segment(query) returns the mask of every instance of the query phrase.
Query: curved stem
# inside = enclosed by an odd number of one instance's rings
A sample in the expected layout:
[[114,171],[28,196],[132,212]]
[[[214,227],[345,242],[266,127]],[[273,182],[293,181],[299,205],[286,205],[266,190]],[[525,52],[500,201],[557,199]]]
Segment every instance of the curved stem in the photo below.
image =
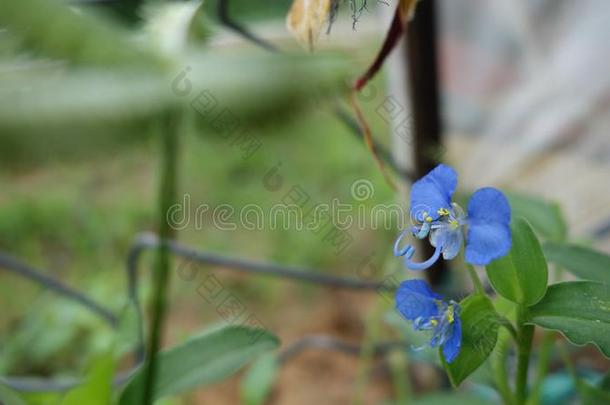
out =
[[413,249],[409,252],[410,254],[404,256],[404,263],[406,267],[412,270],[417,271],[424,270],[428,268],[434,264],[440,257],[442,249],[442,245],[438,244],[436,247],[433,254],[430,258],[423,262],[414,262],[410,259],[415,250]]
[[478,294],[485,294],[485,292],[481,281],[472,264],[466,263],[466,266],[469,274],[474,286],[475,290]]
[[[400,167],[392,157],[390,151],[380,144],[373,138],[372,141],[377,152],[380,157],[394,173],[398,175],[403,181],[408,183],[416,180],[415,176],[412,172]],[[358,123],[336,100],[333,104],[333,113],[337,119],[343,123],[357,139],[362,140],[364,134]]]
[[[259,37],[245,27],[234,20],[229,13],[229,0],[218,0],[217,16],[222,24],[237,34],[257,45],[271,52],[282,52],[276,46]],[[399,176],[406,182],[413,182],[417,177],[411,172],[404,169],[400,168],[387,149],[372,138],[369,140],[380,158]],[[333,110],[334,116],[352,131],[350,132],[363,140],[366,135],[356,120],[337,103],[334,103]]]
[[518,343],[518,333],[517,331],[511,322],[506,318],[502,316],[500,316],[498,320],[500,324],[500,326],[504,327],[510,334],[516,343]]

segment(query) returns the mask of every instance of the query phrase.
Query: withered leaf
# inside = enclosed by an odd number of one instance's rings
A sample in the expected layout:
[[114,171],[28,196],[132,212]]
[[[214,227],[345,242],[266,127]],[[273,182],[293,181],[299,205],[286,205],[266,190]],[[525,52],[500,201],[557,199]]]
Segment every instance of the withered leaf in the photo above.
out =
[[330,12],[331,0],[294,0],[286,20],[288,31],[296,38],[298,42],[312,50],[327,19]]

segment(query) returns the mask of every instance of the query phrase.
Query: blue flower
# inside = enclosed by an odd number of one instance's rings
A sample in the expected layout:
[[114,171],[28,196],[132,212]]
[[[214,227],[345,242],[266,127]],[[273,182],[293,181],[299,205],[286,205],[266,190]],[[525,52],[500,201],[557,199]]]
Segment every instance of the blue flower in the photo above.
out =
[[[472,195],[465,214],[459,205],[451,200],[457,185],[457,174],[451,167],[441,164],[412,185],[410,214],[415,226],[403,231],[396,241],[394,247],[394,255],[403,256],[406,267],[413,270],[423,270],[434,264],[442,255],[445,260],[450,260],[457,256],[466,239],[465,260],[473,265],[486,265],[492,261],[507,254],[511,248],[510,219],[510,207],[504,194],[496,189],[489,187],[479,189]],[[411,260],[416,250],[411,244],[400,248],[401,240],[409,233],[419,239],[429,238],[431,245],[435,247],[434,254],[426,261],[418,263]]]
[[462,334],[459,305],[452,301],[448,303],[443,301],[442,297],[430,290],[428,284],[422,280],[408,280],[401,283],[396,293],[396,308],[404,318],[413,322],[413,329],[419,331],[431,331],[430,347],[442,347],[443,356],[448,363],[452,362],[460,352],[461,346]]

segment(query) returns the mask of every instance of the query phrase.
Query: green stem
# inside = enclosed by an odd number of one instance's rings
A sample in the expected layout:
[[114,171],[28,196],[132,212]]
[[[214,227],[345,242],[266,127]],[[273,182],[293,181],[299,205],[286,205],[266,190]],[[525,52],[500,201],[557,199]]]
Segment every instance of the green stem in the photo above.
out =
[[534,325],[525,325],[526,313],[526,309],[523,305],[518,308],[517,320],[518,330],[517,361],[516,394],[516,400],[518,405],[526,404],[527,396],[527,382],[529,363],[534,332]]
[[392,352],[389,357],[389,361],[392,373],[393,385],[395,389],[395,404],[406,405],[409,403],[409,398],[411,394],[411,390],[408,372],[408,362],[406,352],[403,350]]
[[510,343],[509,336],[506,334],[500,334],[496,350],[496,356],[492,357],[492,361],[491,364],[495,379],[495,383],[499,393],[505,405],[513,405],[515,401],[508,382],[509,380],[506,368]]
[[382,302],[374,307],[372,312],[369,316],[365,323],[365,336],[363,340],[361,352],[359,358],[355,387],[354,391],[355,393],[352,403],[356,405],[363,404],[362,400],[368,379],[369,372],[373,361],[374,351],[374,342],[377,341],[380,333],[380,319],[384,309],[383,300],[379,300]]
[[470,264],[466,263],[466,266],[469,274],[472,280],[475,290],[478,294],[485,294],[484,289],[481,281],[473,266]]
[[170,266],[170,254],[167,243],[173,238],[173,230],[167,219],[167,213],[171,207],[177,200],[177,189],[176,185],[177,171],[178,138],[181,119],[180,111],[172,111],[164,118],[162,128],[162,168],[159,196],[159,221],[158,226],[159,238],[161,242],[156,259],[156,271],[154,275],[154,295],[152,305],[152,319],[145,372],[143,397],[141,403],[147,405],[152,403],[154,399],[154,384],[158,366],[157,355],[162,343],[162,336],[167,306],[167,296]]
[[540,397],[541,386],[547,373],[549,368],[552,349],[554,341],[554,332],[548,331],[544,331],[537,363],[538,363],[538,367],[536,376],[530,397],[529,404],[535,405],[539,403]]
[[[534,382],[531,394],[528,403],[532,405],[538,404],[540,400],[541,385],[548,372],[548,369],[550,365],[552,351],[554,340],[554,332],[544,330],[537,363],[538,365],[536,378]],[[563,268],[558,265],[554,266],[557,280],[561,280],[563,273]],[[562,238],[563,241],[566,238]]]
[[573,378],[574,380],[578,381],[578,375],[576,371],[575,367],[570,357],[570,355],[566,347],[566,346],[565,342],[562,342],[558,344],[559,353],[561,358],[569,373]]
[[513,325],[508,319],[502,316],[499,316],[498,322],[501,324],[499,325],[503,327],[507,330],[506,331],[510,333],[510,335],[517,344],[518,342],[518,333],[514,326]]

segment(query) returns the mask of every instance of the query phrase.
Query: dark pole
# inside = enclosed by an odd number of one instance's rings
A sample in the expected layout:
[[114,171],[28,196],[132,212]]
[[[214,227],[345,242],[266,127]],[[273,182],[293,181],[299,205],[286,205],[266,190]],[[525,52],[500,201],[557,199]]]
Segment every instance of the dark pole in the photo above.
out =
[[[419,178],[431,170],[439,163],[442,150],[442,128],[440,111],[438,77],[436,19],[436,0],[422,0],[417,5],[414,18],[407,25],[407,49],[410,91],[414,130],[413,149],[414,153],[415,177]],[[433,285],[440,285],[445,275],[444,260],[440,260],[426,272],[429,282]],[[434,248],[426,241],[421,243],[419,249],[426,258],[431,256]]]

